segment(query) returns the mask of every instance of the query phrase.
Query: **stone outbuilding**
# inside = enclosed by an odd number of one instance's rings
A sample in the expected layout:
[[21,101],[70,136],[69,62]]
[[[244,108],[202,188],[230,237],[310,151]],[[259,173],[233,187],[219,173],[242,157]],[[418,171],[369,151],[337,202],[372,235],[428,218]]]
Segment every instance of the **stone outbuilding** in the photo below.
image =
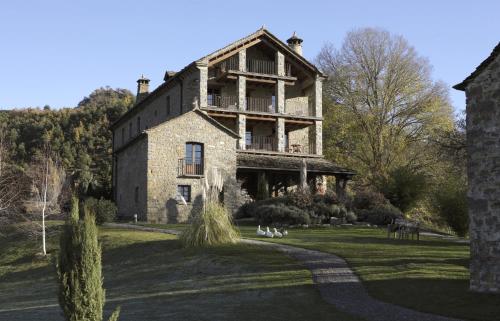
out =
[[215,167],[224,177],[224,192],[219,196],[227,207],[234,210],[243,188],[252,198],[279,195],[298,186],[305,162],[308,182],[312,189],[324,188],[326,176],[335,176],[337,192],[342,193],[346,183],[355,173],[324,160],[322,148],[322,83],[325,77],[317,68],[302,56],[302,40],[295,34],[285,44],[267,30],[262,28],[253,33],[189,64],[179,72],[166,71],[163,83],[149,93],[149,79],[142,77],[138,80],[136,105],[112,125],[113,137],[113,188],[119,216],[131,218],[136,213],[139,219],[151,222],[172,223],[188,221],[193,209],[200,207],[202,178],[210,176]]
[[488,58],[481,63],[473,73],[462,82],[453,87],[466,92],[466,118],[468,163],[467,167],[468,179],[468,206],[470,221],[471,260],[470,265],[470,286],[471,290],[482,292],[500,292],[500,42]]

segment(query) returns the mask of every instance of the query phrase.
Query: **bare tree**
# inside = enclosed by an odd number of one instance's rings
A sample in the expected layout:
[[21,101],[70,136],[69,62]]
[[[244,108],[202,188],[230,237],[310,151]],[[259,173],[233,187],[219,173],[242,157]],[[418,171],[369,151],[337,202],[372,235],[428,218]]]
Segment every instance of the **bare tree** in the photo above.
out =
[[[348,33],[340,50],[336,50],[331,44],[325,45],[318,56],[317,61],[320,67],[330,77],[323,88],[328,102],[342,109],[346,121],[350,123],[349,128],[354,129],[357,142],[352,150],[346,151],[357,165],[372,179],[386,174],[390,168],[403,162],[411,163],[422,154],[410,147],[426,140],[438,126],[452,126],[452,115],[447,92],[442,83],[432,81],[430,74],[431,68],[427,60],[419,56],[403,37],[394,35],[379,29],[367,28],[353,31]],[[352,143],[346,145],[353,147]],[[328,103],[326,107],[328,113]]]
[[42,244],[42,249],[43,255],[46,255],[46,220],[47,216],[56,213],[60,211],[59,203],[58,201],[62,191],[66,178],[65,172],[57,160],[52,156],[48,147],[46,147],[44,152],[31,166],[29,175],[32,183],[33,206],[40,212],[41,216]]
[[8,156],[8,142],[6,132],[6,127],[5,123],[0,123],[0,177],[1,177],[4,171]]

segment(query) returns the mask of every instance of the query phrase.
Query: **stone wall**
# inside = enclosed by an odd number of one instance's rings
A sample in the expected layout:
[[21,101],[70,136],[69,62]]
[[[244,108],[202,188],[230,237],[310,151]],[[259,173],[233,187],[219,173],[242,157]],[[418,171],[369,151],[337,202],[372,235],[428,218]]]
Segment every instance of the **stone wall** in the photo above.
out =
[[[118,216],[123,217],[132,218],[134,214],[137,214],[139,219],[146,220],[146,202],[147,196],[146,185],[147,175],[146,177],[147,161],[147,137],[145,136],[140,138],[125,149],[115,155],[116,169],[114,174],[114,178],[116,182],[115,191]],[[136,188],[138,194],[136,199]]]
[[500,292],[500,286],[500,56],[481,73],[466,87],[467,101],[467,137],[468,159],[468,202],[470,221],[471,258],[470,266],[471,280],[470,286],[471,290],[483,292]]
[[[201,183],[200,178],[188,177],[178,177],[178,160],[185,157],[185,142],[201,142],[204,147],[204,173],[211,173],[213,167],[217,167],[222,172],[225,179],[225,190],[224,201],[229,208],[233,209],[232,200],[237,199],[231,194],[237,192],[234,187],[236,174],[236,148],[237,138],[211,123],[197,112],[192,111],[148,131],[148,181],[147,185],[148,191],[147,205],[148,215],[148,221],[153,222],[170,223],[185,222],[189,220],[192,209],[201,206]],[[175,198],[177,193],[177,185],[191,185],[191,201],[187,206],[178,203]]]

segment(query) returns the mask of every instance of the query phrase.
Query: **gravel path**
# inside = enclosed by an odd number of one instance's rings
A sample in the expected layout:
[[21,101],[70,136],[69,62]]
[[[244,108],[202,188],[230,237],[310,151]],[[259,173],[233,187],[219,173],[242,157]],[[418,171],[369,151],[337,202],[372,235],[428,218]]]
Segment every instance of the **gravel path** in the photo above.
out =
[[[314,282],[317,286],[323,298],[328,302],[334,305],[339,310],[354,315],[356,315],[371,321],[461,321],[458,319],[449,318],[421,312],[377,300],[369,296],[358,277],[348,266],[345,260],[333,254],[281,244],[249,239],[242,239],[243,243],[269,247],[281,251],[303,263],[312,273]],[[181,231],[146,227],[129,224],[120,224],[113,223],[105,225],[113,227],[138,229],[138,230],[159,232],[178,235]]]

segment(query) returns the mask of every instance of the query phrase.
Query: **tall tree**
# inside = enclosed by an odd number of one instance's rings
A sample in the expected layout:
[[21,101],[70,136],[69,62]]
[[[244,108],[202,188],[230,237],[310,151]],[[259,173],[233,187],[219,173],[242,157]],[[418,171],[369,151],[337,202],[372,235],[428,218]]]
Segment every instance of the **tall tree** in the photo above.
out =
[[[83,222],[79,222],[78,199],[73,196],[71,213],[67,220],[60,238],[60,249],[57,266],[59,285],[59,303],[67,321],[101,321],[103,317],[103,308],[105,300],[105,291],[103,287],[101,260],[101,248],[98,242],[98,231],[93,213],[86,207]],[[110,317],[109,321],[117,321],[119,314],[119,307]]]
[[421,166],[430,161],[422,153],[421,145],[440,128],[452,126],[452,114],[445,86],[432,80],[430,74],[431,68],[427,60],[419,56],[416,51],[404,38],[379,29],[366,28],[352,31],[348,33],[340,50],[335,49],[330,43],[324,46],[317,58],[318,65],[330,77],[324,86],[325,106],[325,144],[327,156],[343,158],[335,160],[343,162],[357,170],[372,183],[387,176],[390,170],[399,166]]

